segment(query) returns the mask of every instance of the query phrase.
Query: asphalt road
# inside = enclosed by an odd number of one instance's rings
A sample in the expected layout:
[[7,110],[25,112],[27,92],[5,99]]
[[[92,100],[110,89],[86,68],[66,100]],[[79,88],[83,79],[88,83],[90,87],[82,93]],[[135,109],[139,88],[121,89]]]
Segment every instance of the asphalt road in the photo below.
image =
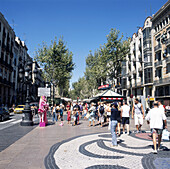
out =
[[36,117],[34,117],[34,126],[20,126],[20,123],[22,118],[22,114],[11,114],[9,119],[2,122],[0,122],[0,152],[2,151],[12,144],[25,135],[33,129],[38,125],[38,118]]

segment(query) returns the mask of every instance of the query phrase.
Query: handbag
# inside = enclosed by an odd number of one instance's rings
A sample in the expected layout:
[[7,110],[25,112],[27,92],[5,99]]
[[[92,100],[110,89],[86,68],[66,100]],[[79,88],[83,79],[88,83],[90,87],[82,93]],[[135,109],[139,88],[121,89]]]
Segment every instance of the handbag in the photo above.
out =
[[168,141],[169,141],[169,133],[167,129],[164,129],[162,133],[162,139]]

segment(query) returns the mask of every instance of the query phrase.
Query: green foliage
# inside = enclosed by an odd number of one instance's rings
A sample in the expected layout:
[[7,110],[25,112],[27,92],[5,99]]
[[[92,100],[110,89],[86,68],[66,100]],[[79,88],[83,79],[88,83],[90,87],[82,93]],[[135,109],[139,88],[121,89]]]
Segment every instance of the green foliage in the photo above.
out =
[[[94,89],[98,89],[96,88],[101,85],[101,82],[105,83],[105,82],[107,78],[113,81],[113,79],[118,77],[119,74],[121,74],[122,62],[125,60],[126,56],[129,52],[130,39],[126,40],[123,41],[123,35],[119,36],[120,32],[119,31],[115,29],[111,29],[110,33],[107,36],[107,42],[92,54],[91,50],[86,60],[86,69],[84,75],[84,77],[79,79],[78,82],[74,83],[73,85],[74,91],[71,92],[75,94],[73,95],[81,96],[81,93],[83,90],[84,96],[92,96],[94,93]],[[83,89],[85,88],[83,84],[86,84],[87,91]]]
[[70,80],[72,76],[72,72],[74,69],[75,64],[73,62],[73,57],[72,59],[73,54],[67,49],[65,44],[62,38],[59,39],[57,43],[57,39],[56,37],[54,41],[51,41],[51,45],[48,47],[46,43],[43,42],[39,49],[36,52],[35,60],[38,62],[43,69],[43,76],[46,81],[52,82],[56,85],[58,85],[60,90],[59,91],[61,96],[64,96],[64,94],[68,95],[69,84],[69,80]]

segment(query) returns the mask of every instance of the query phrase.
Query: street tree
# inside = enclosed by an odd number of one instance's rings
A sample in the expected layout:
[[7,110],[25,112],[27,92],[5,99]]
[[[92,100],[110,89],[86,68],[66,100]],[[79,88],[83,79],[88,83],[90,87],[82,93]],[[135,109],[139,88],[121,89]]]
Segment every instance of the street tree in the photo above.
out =
[[50,46],[43,42],[36,52],[35,60],[38,62],[43,69],[43,76],[46,81],[54,82],[53,83],[53,84],[59,87],[59,94],[62,96],[67,93],[66,90],[70,89],[68,88],[69,80],[70,80],[72,76],[72,72],[74,69],[75,64],[73,62],[73,54],[67,49],[66,45],[63,40],[63,38],[60,38],[57,42],[57,38],[55,37],[56,38],[52,41]]

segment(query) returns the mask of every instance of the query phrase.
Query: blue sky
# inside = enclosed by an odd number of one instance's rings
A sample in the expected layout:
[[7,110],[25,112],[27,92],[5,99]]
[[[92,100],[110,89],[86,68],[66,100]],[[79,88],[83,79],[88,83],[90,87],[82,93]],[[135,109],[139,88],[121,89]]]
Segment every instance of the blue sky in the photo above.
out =
[[143,26],[146,17],[157,12],[168,0],[0,0],[0,10],[7,20],[9,24],[13,27],[16,34],[20,39],[25,41],[28,48],[28,52],[32,58],[33,57],[36,49],[44,40],[49,45],[55,36],[58,37],[63,36],[69,50],[74,53],[73,60],[76,65],[71,82],[71,83],[77,81],[79,77],[83,76],[85,69],[85,59],[88,55],[90,50],[94,51],[106,42],[106,36],[112,27],[117,29],[126,36],[131,37],[133,33],[137,31],[137,26]]

